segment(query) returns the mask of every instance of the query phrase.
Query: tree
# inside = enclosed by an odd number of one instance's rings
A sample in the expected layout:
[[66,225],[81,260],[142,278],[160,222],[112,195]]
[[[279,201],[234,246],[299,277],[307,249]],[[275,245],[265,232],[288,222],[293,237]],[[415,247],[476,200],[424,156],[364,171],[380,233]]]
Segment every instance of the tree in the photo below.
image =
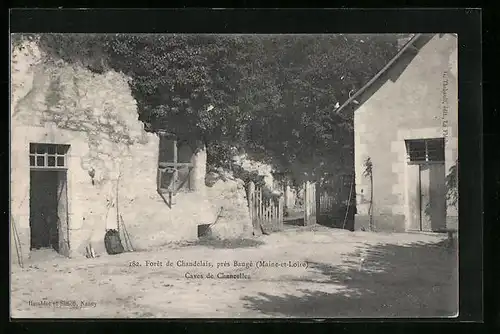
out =
[[364,177],[368,177],[370,181],[370,203],[368,211],[369,217],[369,227],[370,231],[374,231],[373,220],[373,168],[373,164],[370,157],[367,157],[364,162],[365,171],[364,169],[363,174]]
[[360,88],[381,68],[396,51],[396,40],[394,36],[378,35],[323,35],[317,36],[295,35],[284,36],[270,35],[215,35],[45,34],[40,36],[40,44],[47,53],[70,62],[78,62],[94,71],[103,71],[110,69],[124,73],[130,77],[130,86],[139,108],[139,118],[153,131],[160,129],[175,133],[182,137],[195,137],[207,142],[209,159],[214,164],[222,164],[221,158],[226,160],[231,146],[238,146],[267,157],[278,169],[295,170],[296,175],[308,170],[310,175],[320,175],[326,170],[342,169],[352,165],[353,147],[352,115],[335,114],[335,105],[346,100],[350,92]]
[[263,57],[274,58],[275,62],[261,69],[262,77],[266,77],[274,96],[268,96],[267,100],[278,101],[271,110],[265,110],[249,124],[247,131],[249,135],[248,142],[253,143],[255,149],[261,149],[269,152],[275,163],[285,169],[293,169],[295,174],[300,175],[307,171],[310,177],[316,177],[327,171],[334,173],[353,168],[354,141],[353,134],[353,116],[335,113],[337,103],[341,103],[349,97],[349,93],[358,89],[380,70],[397,51],[397,36],[375,35],[324,35],[315,37],[305,36],[269,37],[263,41]]
[[[73,61],[82,61],[87,66],[95,70],[109,68],[122,72],[131,78],[130,85],[139,108],[140,118],[154,129],[163,129],[181,136],[185,135],[214,138],[226,135],[234,121],[233,116],[239,116],[234,104],[237,75],[237,61],[233,51],[236,47],[237,39],[197,35],[51,35],[44,35],[42,41],[47,50],[55,50],[55,54],[66,60]],[[75,48],[86,52],[74,52]]]

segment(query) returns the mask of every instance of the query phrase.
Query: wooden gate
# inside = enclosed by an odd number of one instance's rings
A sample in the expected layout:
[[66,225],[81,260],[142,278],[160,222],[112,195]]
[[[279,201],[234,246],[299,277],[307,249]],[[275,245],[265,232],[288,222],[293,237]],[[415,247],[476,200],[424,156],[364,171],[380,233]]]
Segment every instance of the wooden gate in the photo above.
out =
[[317,197],[316,190],[316,183],[307,181],[304,184],[304,226],[308,226],[316,224],[317,220],[317,206],[316,195]]
[[353,229],[355,207],[354,184],[354,176],[347,174],[341,174],[334,176],[330,176],[317,186],[317,221],[319,224],[331,227]]
[[257,186],[252,182],[249,183],[247,197],[249,206],[250,218],[251,218],[255,235],[259,235],[263,233],[268,233],[283,230],[283,196],[272,196],[266,193],[261,186]]

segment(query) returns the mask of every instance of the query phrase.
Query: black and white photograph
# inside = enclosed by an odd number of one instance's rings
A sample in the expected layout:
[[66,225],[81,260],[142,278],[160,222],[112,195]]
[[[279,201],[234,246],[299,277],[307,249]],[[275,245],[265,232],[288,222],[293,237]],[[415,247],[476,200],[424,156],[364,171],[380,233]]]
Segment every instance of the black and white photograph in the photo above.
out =
[[458,33],[407,33],[250,34],[134,33],[10,33],[10,310],[12,318],[159,318],[452,318],[459,315],[458,252]]

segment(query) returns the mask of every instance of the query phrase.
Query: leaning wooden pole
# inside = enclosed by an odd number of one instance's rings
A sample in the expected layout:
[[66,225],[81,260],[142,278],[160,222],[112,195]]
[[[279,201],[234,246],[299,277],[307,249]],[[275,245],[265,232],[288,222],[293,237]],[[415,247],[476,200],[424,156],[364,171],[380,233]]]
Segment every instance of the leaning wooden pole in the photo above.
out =
[[374,232],[373,219],[373,177],[371,173],[370,174],[370,198],[369,217],[369,225],[370,231]]
[[132,244],[131,239],[129,234],[122,216],[120,215],[121,222],[123,229],[124,238],[126,245],[126,247],[130,249],[130,251],[134,252],[134,248]]
[[12,214],[11,215],[11,224],[13,231],[14,237],[14,241],[17,255],[18,259],[18,263],[22,269],[24,266],[22,256],[22,248],[19,236],[17,230]]
[[121,175],[121,165],[118,165],[118,172],[116,184],[115,197],[116,213],[116,217],[117,229],[119,233],[120,231],[120,222],[119,203],[119,183]]

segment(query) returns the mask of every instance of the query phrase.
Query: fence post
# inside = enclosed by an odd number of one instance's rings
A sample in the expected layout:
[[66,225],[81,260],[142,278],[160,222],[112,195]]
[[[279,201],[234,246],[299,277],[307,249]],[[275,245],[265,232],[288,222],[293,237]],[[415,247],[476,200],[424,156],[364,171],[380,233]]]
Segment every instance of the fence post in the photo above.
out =
[[284,206],[286,209],[289,205],[290,199],[289,197],[290,197],[289,191],[290,193],[290,188],[288,179],[285,179],[284,186],[284,196],[283,201],[284,199]]
[[251,180],[248,185],[247,192],[247,197],[249,210],[250,218],[252,222],[252,224],[254,223],[255,215],[255,185]]
[[267,216],[268,226],[272,227],[270,228],[272,229],[274,228],[272,218],[272,199],[270,198],[268,198],[266,202],[267,202]]
[[280,197],[278,203],[278,215],[279,225],[279,230],[283,230],[283,206],[284,198],[282,197]]
[[270,199],[268,198],[266,199],[265,200],[265,216],[266,226],[270,226],[272,230],[271,218],[269,217],[271,216],[270,213],[271,206]]
[[279,230],[278,210],[278,204],[274,198],[273,201],[273,211],[272,209],[273,215],[273,222],[275,230]]
[[316,217],[317,222],[318,220],[318,219],[321,213],[321,206],[320,202],[321,198],[320,191],[320,182],[316,182],[315,185],[315,199]]
[[318,216],[318,212],[317,207],[318,209],[318,204],[316,196],[317,192],[317,184],[318,183],[314,182],[311,187],[312,201],[311,205],[313,213],[314,219],[314,224],[318,223],[317,222]]
[[308,188],[308,181],[305,181],[303,184],[303,188],[304,206],[304,225],[307,226],[309,222],[309,208],[308,197],[309,193]]
[[262,219],[263,215],[263,210],[262,191],[262,187],[260,187],[259,186],[257,194],[258,192],[257,210],[257,219],[261,224],[263,223]]
[[267,215],[267,202],[264,196],[262,196],[261,206],[262,210],[262,214],[259,216],[262,217],[262,223],[267,229],[268,227],[266,213]]

